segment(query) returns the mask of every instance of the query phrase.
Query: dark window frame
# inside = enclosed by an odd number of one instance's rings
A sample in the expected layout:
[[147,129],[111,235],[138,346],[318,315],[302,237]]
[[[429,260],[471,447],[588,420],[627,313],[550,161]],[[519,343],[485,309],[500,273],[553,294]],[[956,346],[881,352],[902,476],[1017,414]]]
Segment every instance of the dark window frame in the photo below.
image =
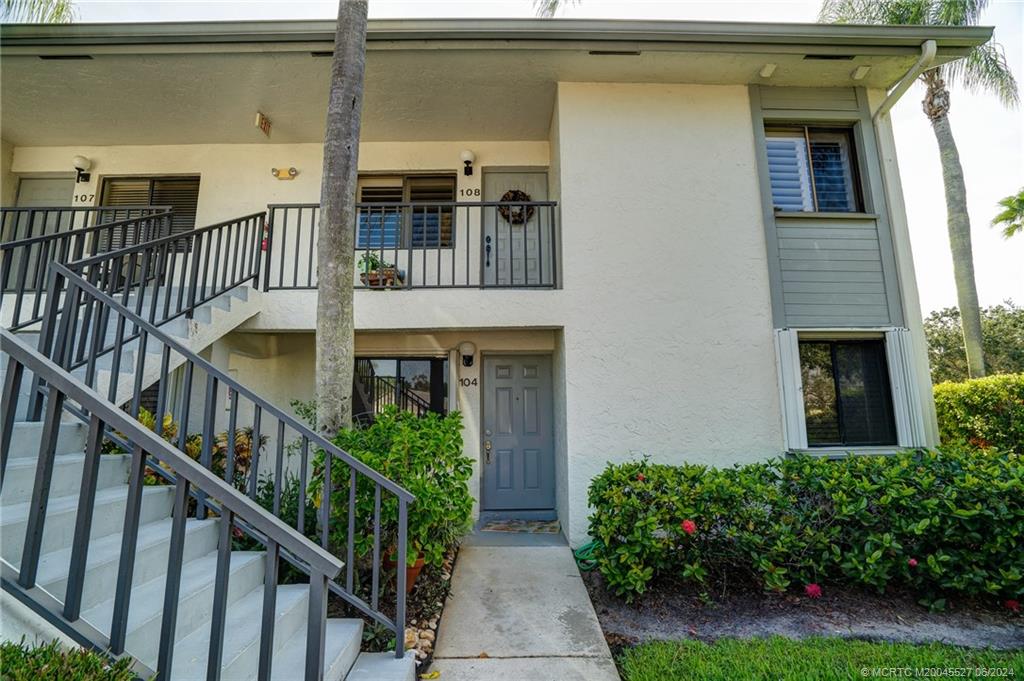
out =
[[[458,174],[451,172],[397,172],[393,173],[368,173],[359,175],[357,203],[375,203],[363,200],[364,180],[396,179],[395,188],[401,183],[402,203],[412,203],[412,184],[417,180],[450,180],[452,184],[452,202],[456,202],[458,194]],[[357,227],[355,249],[364,251],[385,250],[452,250],[456,249],[457,219],[458,211],[453,208],[441,212],[451,214],[451,229],[449,239],[437,245],[429,244],[418,244],[413,241],[411,213],[401,215],[398,244],[383,246],[376,245],[360,245],[359,240],[359,231]],[[387,209],[385,202],[381,210],[386,214]],[[386,185],[370,185],[370,187],[381,187]]]
[[[773,121],[765,120],[764,125],[764,136],[766,145],[773,133],[799,133],[804,141],[809,178],[811,185],[810,192],[813,205],[813,211],[791,211],[781,209],[773,204],[773,209],[777,214],[790,215],[811,212],[837,212],[845,214],[855,214],[864,213],[866,209],[866,194],[860,164],[860,151],[856,129],[856,123],[839,123],[796,121]],[[820,211],[820,202],[815,182],[813,159],[811,146],[812,136],[817,133],[844,135],[849,151],[848,157],[853,200],[849,211]],[[768,186],[769,195],[771,198],[771,174],[769,169]]]
[[[449,360],[448,356],[430,356],[408,355],[395,356],[379,355],[358,355],[356,360],[379,361],[392,361],[396,363],[396,370],[397,378],[404,380],[401,368],[402,362],[430,362],[430,411],[444,416],[450,412],[451,406],[445,404],[448,399],[449,381],[449,371],[446,370]],[[441,377],[441,384],[438,388],[434,384],[435,373]]]
[[[805,338],[797,340],[799,345],[829,345],[829,350],[832,382],[835,396],[837,427],[839,436],[837,442],[810,442],[810,433],[805,422],[805,431],[808,447],[814,449],[844,447],[878,447],[897,446],[899,437],[895,411],[895,402],[892,389],[888,356],[886,350],[886,340],[882,338]],[[884,399],[882,409],[888,421],[892,438],[884,441],[880,440],[857,442],[851,442],[848,436],[845,423],[841,383],[838,368],[837,348],[842,345],[877,346],[881,362],[881,381],[880,392]],[[798,369],[802,376],[804,365],[801,357]]]

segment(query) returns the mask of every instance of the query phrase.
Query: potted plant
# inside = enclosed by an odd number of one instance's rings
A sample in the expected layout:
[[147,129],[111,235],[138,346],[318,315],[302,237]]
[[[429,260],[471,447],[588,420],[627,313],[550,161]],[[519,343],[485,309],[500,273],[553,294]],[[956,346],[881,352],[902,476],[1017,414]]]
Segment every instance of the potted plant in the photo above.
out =
[[401,273],[394,264],[389,263],[376,253],[367,250],[359,259],[360,279],[363,284],[370,287],[394,287],[403,283]]

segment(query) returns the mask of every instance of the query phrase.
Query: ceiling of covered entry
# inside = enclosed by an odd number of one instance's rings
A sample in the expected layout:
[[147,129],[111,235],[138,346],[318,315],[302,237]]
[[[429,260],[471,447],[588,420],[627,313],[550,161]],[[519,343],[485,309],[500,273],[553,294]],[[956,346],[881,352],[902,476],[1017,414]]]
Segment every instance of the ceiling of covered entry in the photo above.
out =
[[[3,106],[0,127],[4,139],[18,145],[237,143],[320,142],[323,136],[330,58],[314,55],[317,45],[308,50],[146,52],[126,54],[85,47],[74,50],[92,59],[43,59],[36,55],[5,54],[0,79]],[[547,140],[558,81],[746,84],[758,81],[758,70],[768,61],[779,64],[770,84],[884,87],[893,83],[917,58],[911,49],[900,55],[860,56],[841,61],[805,60],[802,50],[787,54],[644,50],[638,54],[595,54],[582,49],[432,49],[425,44],[423,49],[373,49],[368,55],[362,137],[365,141],[452,140]],[[265,113],[274,123],[269,140],[253,124],[257,110]],[[873,66],[867,79],[854,84],[850,77],[852,69],[861,63]]]

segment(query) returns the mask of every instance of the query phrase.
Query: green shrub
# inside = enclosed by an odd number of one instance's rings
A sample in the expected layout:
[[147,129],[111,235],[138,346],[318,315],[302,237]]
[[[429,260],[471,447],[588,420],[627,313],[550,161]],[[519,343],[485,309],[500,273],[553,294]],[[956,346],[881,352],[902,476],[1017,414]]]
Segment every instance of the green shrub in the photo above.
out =
[[940,383],[933,388],[941,440],[945,444],[967,444],[982,448],[991,448],[1024,453],[1024,374],[1002,374],[955,383],[951,382]]
[[589,502],[595,510],[589,521],[598,568],[614,592],[632,599],[657,576],[671,576],[705,587],[751,581],[767,590],[782,591],[797,585],[833,583],[857,584],[883,590],[890,585],[901,585],[918,593],[930,605],[942,607],[944,594],[987,595],[1016,600],[1024,593],[1024,471],[1020,455],[963,448],[940,451],[906,451],[890,456],[855,456],[834,460],[800,455],[728,469],[650,464],[646,461],[610,465],[589,487]]
[[24,639],[19,643],[7,641],[0,644],[0,678],[7,681],[133,681],[136,677],[131,668],[131,658],[125,658],[112,662],[105,655],[82,648],[65,651],[56,640],[46,645],[29,646]]
[[[462,421],[458,411],[443,417],[435,414],[419,417],[388,406],[377,415],[373,424],[367,427],[340,431],[333,442],[387,478],[401,485],[416,497],[408,513],[408,562],[412,565],[420,554],[428,565],[442,565],[446,552],[468,528],[471,522],[472,500],[467,484],[472,468],[472,460],[463,456]],[[347,538],[348,516],[349,470],[345,465],[333,465],[330,507],[330,538],[333,547],[344,547]],[[365,557],[371,552],[373,539],[374,483],[361,474],[357,477],[355,550],[358,556]],[[395,496],[383,490],[381,495],[382,551],[389,556],[397,547],[398,502]],[[314,459],[314,471],[310,483],[310,495],[317,500],[322,496],[324,476],[323,452],[319,452]]]

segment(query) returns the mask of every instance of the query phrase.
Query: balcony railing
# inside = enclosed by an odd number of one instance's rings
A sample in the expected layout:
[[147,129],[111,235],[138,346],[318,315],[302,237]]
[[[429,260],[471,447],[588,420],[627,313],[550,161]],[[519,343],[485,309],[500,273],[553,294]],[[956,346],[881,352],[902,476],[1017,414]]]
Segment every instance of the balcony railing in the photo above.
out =
[[12,330],[27,328],[41,321],[43,305],[51,276],[48,267],[51,262],[67,263],[169,235],[171,231],[172,210],[168,207],[136,207],[107,208],[0,208],[0,223],[3,229],[3,238],[0,242],[0,283],[4,297],[3,326]]
[[[354,288],[379,290],[450,288],[555,288],[558,281],[558,232],[556,202],[421,202],[357,204],[358,218],[354,227],[355,259]],[[320,211],[318,204],[270,204],[265,246],[267,254],[263,290],[317,288],[316,250]]]

